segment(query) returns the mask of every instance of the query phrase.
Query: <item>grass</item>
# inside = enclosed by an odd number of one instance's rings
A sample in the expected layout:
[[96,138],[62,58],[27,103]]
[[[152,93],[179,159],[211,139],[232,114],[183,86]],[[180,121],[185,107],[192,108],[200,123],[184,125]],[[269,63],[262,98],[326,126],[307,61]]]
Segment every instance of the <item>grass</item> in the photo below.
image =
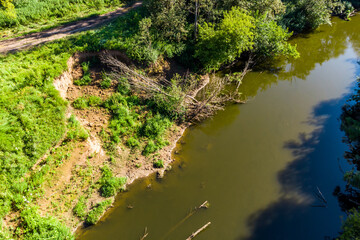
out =
[[[0,55],[0,128],[0,219],[13,211],[22,212],[34,205],[34,200],[41,196],[41,184],[51,173],[69,157],[70,147],[72,143],[86,139],[87,135],[86,131],[80,128],[74,118],[65,119],[65,113],[68,103],[63,100],[53,85],[54,79],[67,69],[67,61],[75,52],[84,51],[98,51],[102,49],[114,49],[123,51],[136,61],[149,61],[144,52],[145,47],[138,43],[138,23],[145,14],[141,8],[130,12],[125,16],[120,17],[112,24],[99,29],[79,34],[74,37],[46,44],[29,50],[7,55]],[[110,132],[103,131],[102,136],[109,150],[115,149],[118,144],[131,136],[139,142],[146,142],[165,133],[166,129],[159,125],[163,123],[170,127],[171,122],[165,114],[159,112],[159,108],[152,108],[149,103],[131,94],[125,78],[118,81],[118,92],[101,104],[108,109],[112,116],[109,126]],[[35,173],[31,169],[38,160],[65,136],[64,145],[44,161],[40,171]],[[28,212],[23,216],[26,221],[32,218],[37,219],[40,227],[46,229],[49,225],[54,226],[55,220],[41,217],[37,215],[30,216]],[[26,232],[27,238],[31,238],[31,233],[38,237],[43,234],[32,230],[32,224],[23,224],[17,231],[19,236]],[[109,195],[114,193],[113,188],[117,189],[118,182],[109,177],[103,179],[103,190],[109,186]],[[87,106],[97,106],[101,103],[97,98],[85,97]],[[154,115],[155,120],[147,120]],[[152,140],[157,144],[159,139]],[[87,66],[83,65],[84,73]],[[52,224],[46,225],[46,220]]]
[[85,141],[89,136],[88,132],[84,129],[76,119],[74,115],[71,115],[71,116],[68,121],[68,130],[67,135],[65,141]]
[[72,106],[76,109],[85,109],[91,107],[97,107],[101,106],[103,102],[100,97],[91,95],[90,96],[86,96],[77,98],[72,104]]
[[57,0],[46,0],[42,1],[36,0],[30,0],[26,1],[19,1],[15,2],[15,11],[8,14],[4,11],[0,9],[0,29],[2,33],[0,36],[0,40],[4,40],[9,38],[21,36],[30,33],[37,32],[82,19],[112,11],[122,6],[123,6],[123,1],[96,0],[92,1],[78,0],[75,1],[71,0],[65,0],[61,1]]
[[82,86],[89,85],[91,82],[91,78],[89,70],[90,66],[90,62],[83,62],[81,65],[83,70],[83,74],[82,78],[74,81],[74,84],[78,86]]

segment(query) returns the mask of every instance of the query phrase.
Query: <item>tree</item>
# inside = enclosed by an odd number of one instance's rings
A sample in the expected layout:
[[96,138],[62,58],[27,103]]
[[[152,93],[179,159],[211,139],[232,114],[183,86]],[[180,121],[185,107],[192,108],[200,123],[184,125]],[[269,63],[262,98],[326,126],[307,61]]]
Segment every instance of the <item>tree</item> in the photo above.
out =
[[199,59],[207,70],[218,70],[222,65],[233,62],[236,58],[240,57],[241,53],[250,49],[253,44],[254,35],[253,31],[255,27],[254,22],[254,18],[249,15],[238,7],[233,7],[231,11],[225,11],[223,20],[219,24],[205,23],[199,26],[199,39],[196,48],[195,56]]
[[186,28],[187,18],[186,20],[188,14],[186,2],[185,0],[149,0],[147,3],[147,8],[151,15],[152,26],[156,29],[159,37],[169,41],[180,42],[187,39],[187,34],[188,32]]
[[286,13],[281,21],[284,26],[289,28],[291,31],[300,32],[307,31],[315,29],[321,25],[326,23],[331,25],[330,19],[331,11],[328,7],[328,0],[287,0],[286,7]]
[[256,55],[257,58],[273,58],[281,55],[298,58],[299,54],[296,50],[296,46],[292,46],[288,41],[292,34],[278,25],[276,21],[268,19],[266,15],[258,15],[256,18],[255,23],[254,44],[252,52],[253,55]]
[[12,2],[14,0],[0,0],[0,9],[3,9],[4,11],[4,13],[7,17],[14,18],[16,17],[15,7]]

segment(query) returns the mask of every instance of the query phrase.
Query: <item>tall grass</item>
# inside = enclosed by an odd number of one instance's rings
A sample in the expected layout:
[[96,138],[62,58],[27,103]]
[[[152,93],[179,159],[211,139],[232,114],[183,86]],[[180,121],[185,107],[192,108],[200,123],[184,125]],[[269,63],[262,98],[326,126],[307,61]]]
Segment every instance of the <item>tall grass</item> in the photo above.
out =
[[0,10],[0,29],[11,28],[29,25],[34,23],[43,22],[58,18],[70,18],[79,13],[84,11],[89,12],[107,7],[116,6],[120,5],[123,1],[119,0],[14,0],[15,14],[6,14],[5,10]]

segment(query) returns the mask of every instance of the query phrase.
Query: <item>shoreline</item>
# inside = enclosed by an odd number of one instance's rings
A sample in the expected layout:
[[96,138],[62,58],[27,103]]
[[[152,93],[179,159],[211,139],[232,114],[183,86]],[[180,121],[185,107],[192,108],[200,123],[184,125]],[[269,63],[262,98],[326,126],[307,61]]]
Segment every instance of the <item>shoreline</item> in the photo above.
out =
[[[164,167],[159,169],[152,166],[152,162],[150,157],[140,156],[136,156],[136,161],[140,161],[144,165],[139,168],[134,167],[134,161],[125,160],[125,163],[113,170],[114,176],[118,177],[123,176],[127,177],[125,188],[130,185],[136,180],[148,177],[153,174],[157,174],[157,177],[162,178],[165,173],[171,166],[174,161],[173,153],[179,141],[184,135],[185,131],[193,124],[189,122],[186,122],[179,125],[174,124],[169,131],[165,138],[169,141],[169,145],[157,151],[164,163]],[[74,159],[72,165],[66,167],[72,169],[78,164],[84,164],[84,156],[95,155],[94,160],[99,166],[107,161],[108,156],[102,146],[102,142],[99,138],[97,133],[91,131],[88,126],[92,126],[92,123],[83,118],[78,112],[69,105],[66,114],[67,119],[73,113],[77,118],[83,127],[88,131],[90,136],[85,144],[85,153],[78,159]],[[55,79],[53,83],[55,87],[59,92],[61,97],[66,101],[69,101],[68,91],[71,91],[71,88],[77,88],[73,85],[75,66],[81,62],[89,58],[99,56],[103,51],[98,52],[91,52],[75,53],[67,62],[68,69]],[[71,230],[75,234],[84,228],[84,222],[72,214],[72,206],[67,213],[60,217]],[[210,83],[210,76],[204,75],[196,88],[189,94],[194,97],[205,87]],[[94,206],[98,202],[105,199],[97,193],[95,197],[89,198],[90,206]],[[126,55],[119,51],[106,51],[116,56],[126,61]],[[100,216],[99,220],[108,213],[109,208]],[[127,158],[133,158],[132,153],[127,152]],[[94,179],[95,183],[100,177],[99,172]],[[62,169],[56,169],[57,172],[62,172]],[[119,193],[111,198],[116,199]],[[54,194],[52,190],[49,194]],[[112,209],[113,204],[109,207]],[[46,210],[41,212],[47,213]],[[67,165],[65,161],[63,165]],[[65,182],[58,185],[65,184]],[[58,168],[63,168],[62,166]]]

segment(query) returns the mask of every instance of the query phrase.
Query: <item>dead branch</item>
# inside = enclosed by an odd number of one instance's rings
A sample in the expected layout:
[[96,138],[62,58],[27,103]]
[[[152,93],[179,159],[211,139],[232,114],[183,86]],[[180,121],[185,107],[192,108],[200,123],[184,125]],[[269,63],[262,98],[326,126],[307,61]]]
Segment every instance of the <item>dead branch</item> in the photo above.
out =
[[205,209],[209,208],[209,204],[208,201],[206,201],[202,204],[201,204],[199,208],[207,208]]
[[196,207],[189,212],[185,217],[172,228],[168,231],[162,239],[166,239],[171,233],[181,225],[188,219],[192,216],[200,209],[205,209],[209,208],[209,204],[210,205],[208,201],[206,201],[203,203],[198,207]]
[[245,65],[244,69],[241,75],[240,76],[240,80],[239,78],[236,90],[238,90],[238,88],[239,88],[241,84],[243,79],[248,72],[251,71],[250,66],[251,63],[252,65],[253,61],[253,56],[254,58],[253,54],[250,54],[249,58]]
[[195,232],[190,235],[186,240],[190,240],[194,238],[200,233],[208,227],[211,223],[212,222],[209,222]]
[[326,204],[327,204],[327,201],[320,190],[319,187],[317,187],[319,199]]
[[[108,52],[104,51],[100,56],[101,63],[111,70],[113,78],[120,79],[126,77],[128,83],[133,91],[140,93],[146,98],[151,98],[158,94],[164,95],[167,102],[166,98],[180,99],[178,106],[184,106],[186,110],[186,119],[189,121],[199,121],[212,116],[219,110],[223,110],[226,103],[231,102],[241,103],[237,98],[236,93],[234,97],[232,94],[223,94],[223,90],[231,81],[227,78],[218,78],[211,84],[213,89],[210,89],[209,94],[201,101],[195,98],[201,89],[202,89],[209,85],[210,79],[207,75],[200,81],[195,84],[190,77],[182,80],[186,83],[190,83],[190,89],[187,91],[183,90],[176,93],[176,96],[172,95],[169,91],[166,91],[166,87],[178,87],[173,85],[173,83],[165,79],[155,80],[144,75],[131,68],[124,63],[117,59]],[[248,69],[252,61],[252,58],[250,58],[247,67]]]
[[140,240],[144,240],[148,235],[147,228],[146,226],[144,233],[144,234],[140,239]]
[[[132,69],[131,69],[125,64],[117,59],[107,52],[106,51],[100,55],[100,58],[101,62],[112,70],[113,75],[118,76],[124,76],[128,77],[129,83],[133,88],[139,91],[144,91],[151,94],[155,93],[159,93],[163,94],[167,96],[171,96],[163,90],[159,85],[158,83],[151,79],[143,75],[138,73]],[[167,83],[172,84],[170,83],[166,80]]]

